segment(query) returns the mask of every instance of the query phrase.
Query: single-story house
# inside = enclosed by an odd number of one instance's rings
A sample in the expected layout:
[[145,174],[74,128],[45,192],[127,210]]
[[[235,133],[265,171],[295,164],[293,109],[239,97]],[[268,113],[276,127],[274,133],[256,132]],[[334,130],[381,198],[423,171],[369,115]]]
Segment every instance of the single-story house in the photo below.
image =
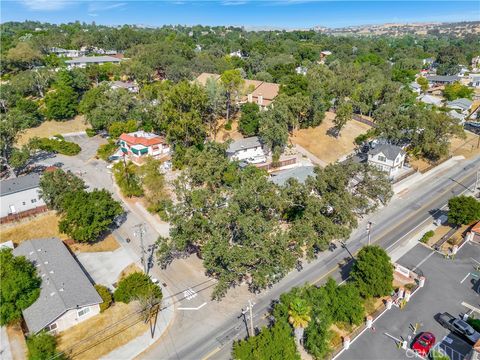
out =
[[290,178],[296,179],[300,184],[304,184],[308,177],[315,176],[314,167],[312,166],[300,166],[270,174],[270,181],[279,186],[284,186]]
[[123,133],[119,138],[120,149],[125,156],[135,164],[140,165],[144,163],[146,157],[150,156],[157,159],[167,156],[170,152],[170,148],[163,137],[156,134],[143,131],[137,131],[130,133]]
[[448,108],[459,110],[463,112],[468,112],[468,111],[471,107],[473,103],[471,100],[464,98],[459,98],[461,99],[456,99],[452,101],[448,101],[446,104]]
[[435,59],[433,58],[426,58],[422,60],[422,64],[425,65],[431,65],[435,63]]
[[300,75],[306,75],[307,73],[307,69],[308,71],[307,67],[301,66],[299,66],[295,68],[295,72]]
[[431,75],[433,76],[428,76],[426,77],[430,85],[430,86],[441,85],[451,84],[460,80],[460,77],[456,75]]
[[[245,79],[238,103],[254,102],[258,104],[261,109],[266,109],[271,104],[278,94],[281,86],[278,84],[255,80]],[[208,79],[212,79],[217,82],[220,79],[220,75],[209,73],[201,73],[194,81],[203,86],[207,83]]]
[[466,115],[458,112],[454,110],[452,110],[447,113],[449,117],[456,120],[460,123],[463,123],[465,119]]
[[258,137],[255,136],[234,141],[230,144],[227,150],[227,155],[230,160],[235,160],[251,164],[256,164],[266,162],[266,155],[264,151],[263,146]]
[[10,179],[0,181],[0,218],[4,218],[10,215],[20,215],[38,208],[46,209],[46,204],[40,196],[40,176],[35,173],[30,174]]
[[46,238],[25,241],[12,251],[15,256],[24,256],[35,265],[38,274],[42,280],[39,298],[30,306],[23,311],[23,317],[30,333],[35,334],[45,329],[50,332],[57,333],[65,330],[85,320],[94,316],[100,312],[99,304],[102,303],[102,299],[88,278],[62,241],[57,238]]
[[474,70],[476,69],[480,69],[480,56],[477,56],[472,58],[471,65]]
[[422,95],[418,97],[417,96],[417,100],[429,105],[433,105],[439,107],[443,106],[442,105],[442,98],[437,97],[432,95],[426,94],[427,95]]
[[402,169],[405,161],[406,152],[400,147],[395,145],[387,144],[381,144],[376,146],[368,151],[368,163],[375,166],[380,169],[388,173],[389,177],[393,177],[398,171]]
[[409,87],[414,93],[419,94],[421,93],[421,86],[415,81],[414,81],[409,84]]
[[65,64],[66,62],[68,68],[73,68],[77,67],[84,68],[88,65],[96,64],[99,65],[107,63],[110,63],[119,64],[122,60],[118,58],[111,56],[82,56],[84,57],[80,57],[65,61]]
[[230,52],[229,56],[234,57],[244,58],[243,57],[243,55],[241,50],[237,50],[237,51]]
[[114,81],[110,83],[111,90],[112,89],[125,89],[133,93],[137,93],[139,92],[139,88],[137,84],[135,82],[129,81]]
[[473,87],[479,88],[480,86],[480,75],[476,75],[478,76],[471,76],[471,79],[470,86]]
[[85,51],[79,50],[70,49],[66,49],[54,47],[53,47],[48,51],[60,57],[64,57],[73,58],[85,55]]

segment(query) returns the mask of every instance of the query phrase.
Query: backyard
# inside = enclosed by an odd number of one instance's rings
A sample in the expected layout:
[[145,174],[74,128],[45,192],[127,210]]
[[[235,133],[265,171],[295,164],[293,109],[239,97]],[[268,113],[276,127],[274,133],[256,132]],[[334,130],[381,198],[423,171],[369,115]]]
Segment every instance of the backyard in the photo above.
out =
[[332,163],[351,153],[356,147],[354,140],[357,136],[366,132],[371,128],[370,126],[359,122],[355,120],[350,120],[343,128],[339,137],[337,138],[328,134],[328,130],[334,126],[333,121],[335,114],[331,112],[327,112],[322,124],[314,128],[296,130],[290,138],[291,143],[301,146],[326,163]]

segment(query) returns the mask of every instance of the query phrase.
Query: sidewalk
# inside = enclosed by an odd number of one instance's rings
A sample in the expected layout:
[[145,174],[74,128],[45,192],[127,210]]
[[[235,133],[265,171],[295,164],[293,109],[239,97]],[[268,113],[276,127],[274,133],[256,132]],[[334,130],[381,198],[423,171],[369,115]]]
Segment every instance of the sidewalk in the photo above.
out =
[[[149,348],[152,344],[159,340],[168,329],[171,323],[173,322],[175,314],[175,309],[174,298],[164,286],[160,285],[163,294],[162,309],[158,314],[158,318],[154,328],[154,335],[152,338],[150,329],[126,344],[118,348],[101,358],[103,360],[133,359]],[[155,274],[156,277],[159,274]]]
[[13,358],[10,347],[8,336],[7,334],[6,327],[0,327],[0,358],[3,360],[12,360]]

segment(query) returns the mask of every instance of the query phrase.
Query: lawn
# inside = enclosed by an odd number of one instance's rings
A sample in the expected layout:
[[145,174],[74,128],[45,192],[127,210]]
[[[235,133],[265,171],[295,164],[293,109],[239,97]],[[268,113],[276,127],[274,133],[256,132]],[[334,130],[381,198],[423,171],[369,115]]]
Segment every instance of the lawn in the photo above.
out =
[[354,120],[349,121],[342,130],[340,136],[337,138],[327,134],[327,131],[334,126],[333,121],[335,114],[331,112],[327,112],[322,124],[314,128],[296,130],[290,138],[290,141],[301,146],[326,163],[332,163],[351,153],[356,147],[354,140],[357,136],[366,132],[370,129],[370,126]]
[[116,303],[102,313],[91,318],[63,332],[58,335],[58,347],[60,351],[65,351],[69,359],[96,359],[127,343],[133,339],[144,333],[149,329],[149,325],[144,323],[139,314],[134,314],[138,309],[138,305],[135,301],[129,304]]
[[38,238],[57,237],[64,241],[70,248],[74,252],[91,252],[112,251],[118,248],[119,244],[111,234],[104,239],[93,244],[79,244],[69,240],[67,235],[60,233],[58,229],[58,224],[59,218],[53,210],[30,218],[24,219],[20,221],[7,224],[0,225],[0,243],[11,240],[16,245],[23,241]]
[[62,122],[58,121],[47,121],[43,122],[40,126],[33,128],[28,129],[21,134],[17,140],[17,145],[20,146],[26,144],[31,138],[36,137],[50,137],[57,134],[61,134],[84,131],[91,126],[85,123],[83,116],[79,115],[74,118],[74,119]]

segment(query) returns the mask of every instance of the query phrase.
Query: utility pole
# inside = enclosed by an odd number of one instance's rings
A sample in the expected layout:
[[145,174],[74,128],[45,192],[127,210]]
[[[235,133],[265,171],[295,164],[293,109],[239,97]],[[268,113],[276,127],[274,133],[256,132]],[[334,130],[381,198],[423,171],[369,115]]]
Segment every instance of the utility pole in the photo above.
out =
[[250,324],[251,336],[255,336],[254,328],[253,323],[253,308],[254,304],[249,298],[248,303],[249,303],[250,319]]
[[[478,189],[480,185],[480,170],[478,170],[476,174],[476,178],[474,191],[475,193]],[[480,135],[479,138],[480,140]]]
[[366,227],[367,232],[368,236],[368,246],[370,246],[371,242],[371,230],[373,223],[374,222],[369,221]]
[[144,235],[146,231],[143,223],[140,223],[136,225],[135,224],[134,228],[139,229],[134,232],[134,236],[139,236],[140,240],[141,254],[141,262],[144,268],[144,271],[146,275],[148,272],[148,266],[147,262],[145,258],[145,253],[146,253],[144,245],[143,236]]

